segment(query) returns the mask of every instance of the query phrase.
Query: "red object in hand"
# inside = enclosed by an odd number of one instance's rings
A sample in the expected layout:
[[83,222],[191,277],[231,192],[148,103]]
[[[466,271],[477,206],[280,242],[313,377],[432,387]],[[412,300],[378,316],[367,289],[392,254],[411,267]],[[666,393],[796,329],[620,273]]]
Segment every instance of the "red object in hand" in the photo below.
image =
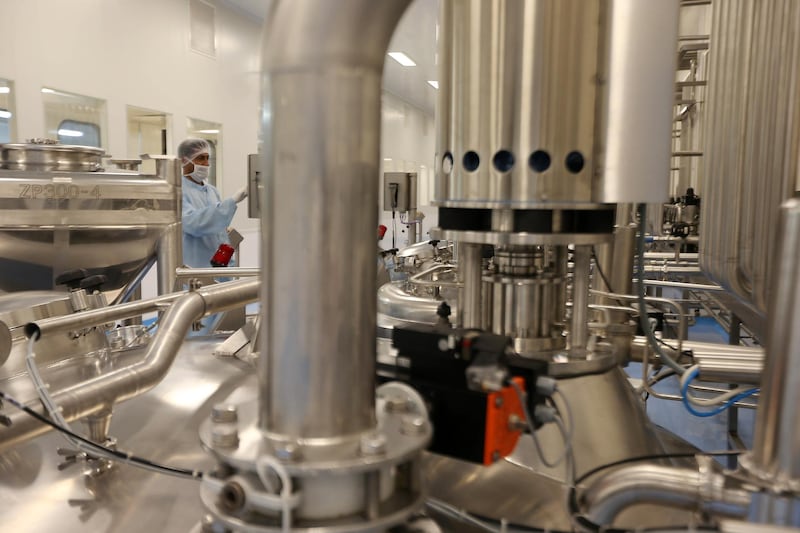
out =
[[381,225],[378,226],[378,238],[379,240],[383,238],[387,230],[387,228],[386,226],[381,224]]
[[234,252],[234,248],[227,244],[221,244],[211,259],[210,264],[215,267],[227,267],[231,259]]

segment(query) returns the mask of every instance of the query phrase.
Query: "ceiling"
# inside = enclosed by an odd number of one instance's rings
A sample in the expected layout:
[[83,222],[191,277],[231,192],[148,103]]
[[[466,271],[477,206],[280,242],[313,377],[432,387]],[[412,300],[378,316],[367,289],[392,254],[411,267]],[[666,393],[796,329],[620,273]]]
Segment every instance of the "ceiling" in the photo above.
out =
[[[437,80],[436,50],[437,21],[439,0],[413,0],[394,33],[388,51],[406,53],[417,65],[413,67],[404,67],[387,56],[384,71],[384,89],[389,92],[433,116],[437,90],[428,84],[428,80]],[[256,19],[263,21],[269,2],[262,0],[223,0],[223,2]]]

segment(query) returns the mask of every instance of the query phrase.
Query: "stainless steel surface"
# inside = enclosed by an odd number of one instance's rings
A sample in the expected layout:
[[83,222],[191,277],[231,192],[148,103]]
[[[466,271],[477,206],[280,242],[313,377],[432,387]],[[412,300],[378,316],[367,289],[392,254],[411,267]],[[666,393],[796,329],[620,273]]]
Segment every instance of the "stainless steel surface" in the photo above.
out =
[[[201,289],[176,299],[161,319],[157,334],[149,345],[143,360],[131,366],[119,368],[76,383],[63,389],[50,391],[64,418],[69,421],[106,411],[116,404],[140,395],[155,387],[166,375],[193,322],[205,315],[257,300],[260,283],[256,280],[231,282]],[[6,449],[50,429],[32,418],[17,414],[11,427],[0,430],[0,449]],[[44,411],[38,401],[31,408]],[[84,326],[90,326],[91,322],[83,322]]]
[[777,255],[778,207],[797,189],[798,163],[797,153],[800,140],[800,111],[794,89],[800,81],[800,40],[795,38],[800,26],[800,4],[791,0],[772,0],[764,2],[732,0],[712,3],[712,24],[706,109],[705,184],[701,230],[700,264],[708,275],[753,308],[762,318],[767,311],[768,297],[778,280],[770,277],[771,263]]
[[[260,165],[266,188],[262,224],[262,257],[264,290],[261,303],[264,331],[260,348],[262,363],[259,367],[263,411],[259,423],[263,429],[292,438],[332,437],[364,431],[374,425],[374,365],[376,320],[374,234],[377,223],[377,210],[358,207],[378,205],[378,185],[381,89],[381,71],[391,33],[409,2],[376,3],[368,0],[348,0],[336,3],[295,0],[274,2],[267,18],[263,51],[263,92],[265,140]],[[348,262],[341,258],[341,235],[352,237]],[[295,237],[298,233],[306,235],[301,243]]]
[[596,165],[601,179],[594,182],[593,193],[596,202],[636,203],[664,201],[668,193],[667,177],[670,166],[670,153],[677,36],[680,5],[678,0],[661,1],[654,3],[635,0],[614,0],[603,5],[609,7],[600,25],[606,33],[605,47],[600,49],[601,56],[599,72],[605,83],[599,83],[597,130],[599,139],[595,139]]
[[666,287],[696,291],[711,292],[715,292],[724,291],[725,289],[717,285],[671,281],[651,280],[645,280],[645,286],[662,287]]
[[158,241],[165,229],[180,218],[180,190],[164,179],[124,171],[102,172],[54,172],[1,170],[0,175],[0,200],[3,204],[3,221],[0,228],[0,290],[9,291],[52,289],[56,276],[67,270],[86,268],[90,274],[105,274],[108,279],[103,288],[104,292],[123,288],[147,264],[149,257],[155,254]]
[[102,158],[105,153],[104,149],[86,146],[67,145],[44,143],[40,144],[34,143],[0,144],[0,169],[11,170],[28,170],[43,171],[92,172],[101,170]]
[[611,241],[611,234],[596,233],[576,234],[567,234],[545,233],[538,234],[530,233],[482,232],[474,231],[446,230],[439,228],[434,228],[429,232],[433,238],[475,243],[488,244],[500,246],[505,245],[567,245],[571,244],[582,245],[589,245]]
[[[556,2],[507,2],[500,7],[491,2],[442,1],[439,44],[439,96],[435,202],[440,206],[475,207],[476,201],[493,208],[498,203],[525,209],[557,202],[663,201],[666,197],[666,177],[669,167],[669,151],[678,1],[672,0],[646,6],[634,0],[599,1],[567,0]],[[633,85],[646,85],[646,91],[629,91]]]
[[[564,466],[553,469],[545,467],[538,457],[531,438],[526,436],[520,440],[512,455],[488,467],[434,455],[426,457],[426,473],[431,496],[477,515],[498,520],[505,518],[510,524],[567,531],[573,528],[565,507],[566,490]],[[559,380],[558,385],[570,403],[576,420],[573,439],[576,475],[580,475],[597,466],[628,457],[676,451],[690,451],[685,443],[679,442],[650,423],[625,376],[617,367],[606,373]],[[624,513],[620,518],[620,527],[638,528],[650,525],[685,524],[691,520],[686,514],[647,506]],[[550,424],[537,431],[550,460],[563,451],[563,438],[556,428]]]
[[[61,436],[52,433],[0,454],[0,499],[7,503],[0,510],[1,529],[10,531],[80,533],[90,531],[99,533],[190,532],[199,522],[204,513],[198,497],[199,486],[197,482],[149,472],[122,464],[98,478],[84,478],[82,464],[63,470],[56,468],[61,459],[55,451],[65,443]],[[252,374],[226,360],[216,359],[210,355],[219,339],[211,338],[201,339],[195,338],[184,343],[170,372],[160,385],[135,401],[117,406],[110,428],[110,434],[118,440],[119,448],[168,465],[209,471],[215,467],[214,461],[203,450],[197,437],[200,422],[208,417],[213,405],[243,383],[254,381]],[[127,354],[125,358],[143,357],[140,352]],[[23,381],[31,389],[28,378]]]
[[[760,383],[764,364],[764,349],[759,347],[735,346],[695,341],[683,341],[681,349],[691,351],[694,362],[700,366],[700,377],[704,380],[728,383],[747,383],[756,384]],[[648,339],[636,336],[631,343],[631,352],[634,360],[641,361],[644,357],[645,350],[650,350]],[[677,351],[662,344],[661,349],[675,360],[680,355]],[[650,359],[658,356],[648,353]]]
[[534,355],[540,352],[563,348],[565,343],[561,327],[564,309],[554,305],[558,294],[562,289],[565,280],[554,275],[553,253],[545,247],[497,247],[495,251],[491,272],[483,277],[484,328],[501,335],[506,335],[514,339],[515,351],[525,355]]
[[[24,327],[28,322],[72,313],[73,309],[69,296],[63,292],[47,291],[31,291],[0,296],[0,358],[3,362],[0,368],[0,380],[26,372],[24,359],[26,351]],[[107,348],[105,334],[101,331],[89,330],[78,328],[82,334],[57,336],[46,339],[38,345],[38,361],[42,364],[60,361]]]
[[207,277],[216,277],[221,276],[237,278],[244,277],[253,277],[261,275],[261,268],[245,267],[235,267],[217,268],[213,267],[205,268],[188,268],[183,267],[175,269],[176,279],[187,279]]
[[[404,282],[394,282],[381,286],[378,290],[378,301],[379,325],[393,325],[397,323],[410,322],[434,324],[438,318],[436,311],[442,300],[410,294],[404,290]],[[445,300],[451,305],[451,322],[458,322],[457,302],[449,298]]]
[[589,271],[591,258],[591,249],[585,246],[576,246],[573,253],[572,303],[568,344],[571,349],[585,349],[588,338],[588,326]]
[[459,311],[461,328],[480,328],[482,320],[481,295],[483,266],[480,245],[468,243],[461,243],[459,254],[459,270],[460,282],[464,284],[459,293]]
[[96,325],[132,317],[146,313],[161,310],[186,293],[180,292],[161,296],[151,299],[126,303],[82,312],[42,318],[36,318],[24,325],[26,335],[39,334],[41,338],[46,338],[52,334],[65,333],[90,325]]
[[182,244],[183,240],[182,223],[179,221],[166,227],[159,238],[157,246],[157,286],[158,294],[162,295],[170,293],[178,289],[176,274],[176,270],[183,262]]
[[800,413],[797,408],[800,403],[800,332],[797,327],[797,320],[800,315],[800,265],[797,260],[800,255],[800,200],[794,199],[785,203],[781,210],[780,231],[776,240],[777,255],[773,263],[772,278],[775,282],[768,314],[770,319],[766,345],[766,355],[764,371],[761,383],[762,395],[758,408],[751,467],[758,475],[771,480],[775,483],[800,483],[800,464],[797,460],[798,438],[800,434]]
[[[682,346],[683,340],[687,338],[688,327],[686,314],[680,302],[668,298],[654,297],[646,297],[645,301],[650,304],[671,308],[678,320],[678,328],[676,341],[678,350],[682,350]],[[620,301],[634,301],[639,298],[633,295],[623,294],[606,293],[602,291],[594,290],[590,290],[590,294],[611,298]]]
[[582,497],[588,519],[598,525],[612,525],[620,511],[637,504],[650,503],[693,510],[725,510],[726,514],[743,516],[750,501],[750,495],[744,490],[725,489],[724,477],[711,471],[707,468],[693,469],[669,467],[654,465],[632,465],[620,468],[595,480],[585,492]]
[[116,328],[108,332],[107,335],[110,348],[117,350],[137,348],[147,344],[150,340],[150,336],[143,325],[129,325]]

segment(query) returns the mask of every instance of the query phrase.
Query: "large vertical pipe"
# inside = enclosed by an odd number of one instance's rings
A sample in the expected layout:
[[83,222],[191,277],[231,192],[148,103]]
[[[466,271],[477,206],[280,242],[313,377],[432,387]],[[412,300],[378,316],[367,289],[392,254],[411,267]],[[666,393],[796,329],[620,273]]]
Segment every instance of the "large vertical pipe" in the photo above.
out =
[[461,257],[460,255],[459,271],[463,285],[462,296],[459,300],[461,306],[460,313],[462,328],[481,328],[481,301],[482,277],[482,266],[481,245],[469,243],[462,243],[460,247]]
[[[259,427],[289,438],[326,438],[358,433],[374,426],[374,377],[376,297],[374,234],[377,223],[382,68],[390,36],[410,0],[382,2],[371,0],[277,0],[271,4],[265,27],[263,53],[263,145],[260,164],[266,187],[262,215],[263,263],[262,324],[266,329],[261,342]],[[346,248],[342,246],[341,235],[352,237]]]
[[768,315],[769,327],[766,345],[766,361],[761,383],[762,394],[759,402],[751,461],[754,468],[762,474],[772,479],[800,479],[800,463],[797,459],[797,452],[800,441],[800,388],[800,331],[796,324],[800,315],[800,211],[800,200],[792,199],[784,204],[781,211],[780,230],[777,243],[779,252],[775,259],[771,278],[773,284]]

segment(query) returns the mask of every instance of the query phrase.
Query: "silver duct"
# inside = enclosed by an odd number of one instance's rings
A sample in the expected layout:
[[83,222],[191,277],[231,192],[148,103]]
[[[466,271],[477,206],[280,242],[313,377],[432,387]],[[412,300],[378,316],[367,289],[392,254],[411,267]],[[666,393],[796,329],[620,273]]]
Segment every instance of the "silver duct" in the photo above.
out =
[[[377,224],[379,153],[382,67],[390,37],[409,0],[382,2],[371,0],[344,0],[334,1],[290,0],[274,2],[267,17],[263,50],[263,142],[261,165],[266,185],[262,222],[264,289],[262,296],[262,323],[266,328],[262,340],[259,370],[261,407],[259,422],[260,428],[292,439],[337,437],[362,432],[374,426],[374,371],[376,316],[375,254],[374,235]],[[352,236],[347,247],[342,246],[341,235]]]
[[[116,404],[142,394],[156,386],[166,375],[193,322],[210,313],[219,312],[256,300],[260,284],[259,280],[250,280],[205,287],[175,299],[161,320],[157,334],[151,342],[143,360],[133,365],[98,376],[53,394],[53,398],[67,421],[107,412]],[[153,302],[138,302],[119,306],[129,310],[114,314],[112,307],[33,323],[26,326],[28,336],[50,334],[67,330],[77,323],[84,327],[101,324],[116,318],[125,318],[137,304],[142,307]],[[11,427],[0,429],[0,451],[45,432],[51,428],[22,413],[13,417]],[[156,300],[163,304],[169,300],[164,296]],[[47,416],[39,405],[36,410]]]

